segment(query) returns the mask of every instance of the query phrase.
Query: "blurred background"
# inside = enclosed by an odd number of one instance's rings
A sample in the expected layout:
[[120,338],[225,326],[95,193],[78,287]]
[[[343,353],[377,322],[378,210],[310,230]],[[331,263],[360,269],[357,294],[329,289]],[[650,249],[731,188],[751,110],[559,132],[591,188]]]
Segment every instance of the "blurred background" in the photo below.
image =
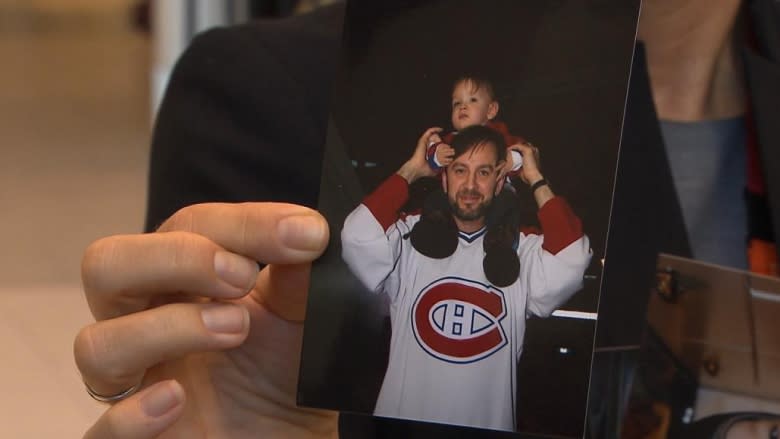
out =
[[0,343],[2,347],[0,374],[0,438],[79,437],[104,409],[86,395],[72,359],[71,347],[74,334],[91,320],[80,289],[79,259],[86,245],[104,235],[141,232],[145,207],[147,160],[154,109],[173,63],[195,33],[213,26],[242,22],[257,17],[280,17],[314,8],[320,1],[270,0],[157,0],[0,0],[0,229]]

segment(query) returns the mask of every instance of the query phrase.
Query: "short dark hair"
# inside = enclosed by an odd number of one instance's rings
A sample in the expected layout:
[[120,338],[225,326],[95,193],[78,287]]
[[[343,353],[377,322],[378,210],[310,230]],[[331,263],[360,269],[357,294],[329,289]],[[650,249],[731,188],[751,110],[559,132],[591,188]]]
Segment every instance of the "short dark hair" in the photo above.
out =
[[493,148],[496,154],[496,162],[504,159],[506,144],[502,134],[495,130],[489,127],[480,125],[475,125],[465,128],[454,135],[451,146],[454,150],[454,159],[456,159],[471,148],[484,145]]
[[481,77],[468,75],[465,75],[460,77],[454,81],[452,89],[454,90],[458,85],[464,82],[471,82],[475,86],[477,91],[480,90],[485,90],[492,102],[496,100],[496,98],[493,85],[491,81],[487,79]]

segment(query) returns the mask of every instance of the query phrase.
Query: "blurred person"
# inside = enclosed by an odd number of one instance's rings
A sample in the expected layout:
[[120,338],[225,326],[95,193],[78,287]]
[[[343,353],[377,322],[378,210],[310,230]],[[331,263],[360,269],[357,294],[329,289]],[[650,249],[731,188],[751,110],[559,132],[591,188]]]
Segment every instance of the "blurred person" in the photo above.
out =
[[776,414],[757,412],[739,412],[709,416],[696,422],[684,431],[684,437],[694,439],[780,439],[780,415]]
[[[648,285],[652,285],[659,251],[768,275],[777,275],[777,248],[774,241],[780,230],[780,159],[778,151],[777,113],[772,109],[780,97],[778,67],[780,59],[780,5],[770,0],[722,0],[714,8],[712,2],[649,0],[643,3],[638,33],[640,58],[635,58],[625,120],[603,283],[589,406],[590,430],[594,437],[617,436],[627,394],[636,368],[637,350],[630,347],[640,345],[648,294]],[[641,231],[643,238],[631,237],[632,231]],[[646,58],[646,67],[635,67]]]
[[[288,20],[211,31],[197,38],[177,64],[157,121],[152,149],[147,227],[148,234],[109,237],[95,243],[83,256],[84,291],[97,322],[81,330],[74,344],[75,357],[86,384],[97,397],[113,404],[86,434],[86,438],[207,437],[399,437],[458,437],[459,433],[442,425],[412,424],[336,413],[295,407],[295,394],[309,266],[327,243],[326,223],[315,211],[276,202],[316,205],[330,87],[335,71],[343,6],[337,5]],[[732,263],[771,273],[776,267],[780,198],[779,116],[772,107],[780,97],[780,55],[778,4],[769,0],[722,0],[717,7],[705,0],[648,0],[644,3],[628,104],[599,313],[597,348],[637,342],[647,296],[658,250],[712,260],[734,257]],[[616,397],[598,377],[629,361],[596,353],[591,394]],[[699,144],[709,138],[720,146],[693,161],[678,149]],[[597,431],[602,420],[598,405],[591,404],[589,432]],[[737,236],[713,240],[708,221]],[[342,157],[325,155],[325,162],[341,166]],[[704,163],[714,158],[726,168]],[[707,177],[705,187],[690,182]],[[308,160],[293,160],[291,154],[308,156]],[[501,437],[492,431],[481,437]]]

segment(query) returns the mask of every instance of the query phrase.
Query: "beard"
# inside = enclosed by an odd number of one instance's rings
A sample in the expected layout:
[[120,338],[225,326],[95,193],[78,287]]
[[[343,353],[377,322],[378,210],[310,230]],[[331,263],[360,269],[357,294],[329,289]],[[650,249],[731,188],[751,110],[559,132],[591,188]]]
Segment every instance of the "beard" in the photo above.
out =
[[485,217],[485,215],[490,206],[492,200],[484,200],[468,209],[461,207],[458,203],[458,198],[461,196],[473,196],[478,197],[483,195],[478,192],[473,190],[460,190],[454,198],[448,197],[451,208],[454,216],[461,221],[473,221]]

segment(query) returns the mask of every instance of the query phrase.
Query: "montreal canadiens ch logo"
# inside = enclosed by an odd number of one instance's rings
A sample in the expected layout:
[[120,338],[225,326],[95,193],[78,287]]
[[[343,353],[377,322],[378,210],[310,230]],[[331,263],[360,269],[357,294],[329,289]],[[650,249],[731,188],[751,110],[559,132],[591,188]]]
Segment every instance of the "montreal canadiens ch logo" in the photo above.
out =
[[411,321],[414,333],[418,343],[427,353],[441,360],[456,363],[469,363],[485,358],[499,350],[507,344],[507,338],[501,323],[506,314],[506,308],[503,292],[491,286],[459,278],[448,277],[433,282],[420,292],[412,308]]

